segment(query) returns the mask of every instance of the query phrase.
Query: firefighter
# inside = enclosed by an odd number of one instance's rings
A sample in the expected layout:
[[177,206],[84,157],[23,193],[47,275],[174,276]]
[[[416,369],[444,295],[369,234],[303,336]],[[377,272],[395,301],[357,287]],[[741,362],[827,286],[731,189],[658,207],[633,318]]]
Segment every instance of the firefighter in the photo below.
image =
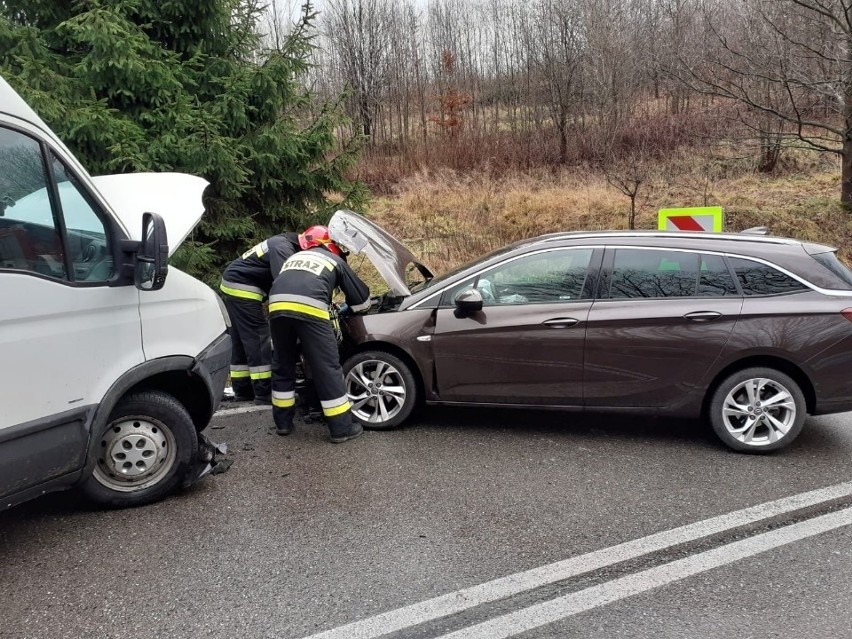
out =
[[228,265],[223,274],[220,289],[231,320],[232,353],[230,370],[232,386],[236,400],[253,400],[259,404],[271,404],[271,374],[272,355],[269,324],[264,314],[263,303],[268,296],[274,277],[288,258],[300,250],[298,233],[286,232],[269,238],[258,244]]
[[277,367],[272,390],[273,415],[277,434],[286,435],[292,433],[295,410],[295,369],[299,352],[296,341],[301,341],[301,352],[312,374],[314,385],[333,444],[357,438],[363,431],[362,426],[353,420],[339,358],[338,345],[330,319],[329,309],[335,289],[341,289],[352,313],[367,310],[370,306],[369,289],[350,268],[341,249],[331,238],[327,226],[312,226],[298,237],[302,251],[292,256],[285,262],[270,291],[269,314]]

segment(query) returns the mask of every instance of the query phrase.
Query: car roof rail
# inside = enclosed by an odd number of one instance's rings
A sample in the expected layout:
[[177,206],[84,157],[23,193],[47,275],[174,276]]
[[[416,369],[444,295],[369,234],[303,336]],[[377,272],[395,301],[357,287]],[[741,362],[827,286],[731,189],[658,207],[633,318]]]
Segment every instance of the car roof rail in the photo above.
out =
[[[552,233],[533,238],[529,241],[537,244],[560,241],[570,239],[584,239],[630,237],[649,237],[670,239],[675,238],[701,240],[721,240],[747,242],[758,242],[766,244],[775,244],[794,245],[801,244],[800,240],[793,238],[770,236],[768,227],[755,227],[739,233],[730,232],[726,233],[705,233],[650,230],[614,231],[573,231]],[[765,228],[767,232],[757,232],[756,230]]]

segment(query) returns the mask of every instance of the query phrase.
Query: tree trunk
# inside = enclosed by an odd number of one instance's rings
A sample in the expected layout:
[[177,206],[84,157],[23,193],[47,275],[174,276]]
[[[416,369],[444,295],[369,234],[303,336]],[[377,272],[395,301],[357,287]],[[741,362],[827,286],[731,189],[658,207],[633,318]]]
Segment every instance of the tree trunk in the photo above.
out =
[[368,138],[368,144],[372,145],[373,141],[371,136],[373,132],[372,127],[372,120],[367,97],[362,94],[359,101],[359,108],[362,127],[363,135]]
[[559,141],[560,145],[559,152],[559,160],[562,165],[567,164],[568,150],[568,140],[567,113],[566,109],[562,107],[559,114],[557,125],[559,136]]
[[852,206],[852,82],[848,82],[846,88],[843,109],[845,132],[841,153],[841,202],[848,206]]

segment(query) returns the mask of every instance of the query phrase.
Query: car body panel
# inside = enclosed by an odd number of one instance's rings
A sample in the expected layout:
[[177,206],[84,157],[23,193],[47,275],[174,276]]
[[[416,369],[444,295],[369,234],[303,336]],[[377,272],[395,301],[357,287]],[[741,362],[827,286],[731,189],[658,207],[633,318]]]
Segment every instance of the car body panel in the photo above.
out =
[[[439,396],[446,401],[582,405],[583,359],[583,346],[591,300],[581,300],[574,302],[485,306],[483,310],[470,317],[456,318],[453,308],[438,309],[433,344]],[[575,320],[574,326],[550,326],[546,322],[562,319]]]
[[[703,379],[704,374],[715,364],[727,342],[738,319],[743,302],[741,297],[727,298],[615,299],[596,300],[589,315],[585,346],[585,362],[583,378],[584,400],[587,406],[606,406],[631,407],[638,406],[661,407],[676,403]],[[690,313],[715,312],[720,316],[712,321],[696,322],[683,317]]]
[[748,358],[761,357],[774,357],[790,363],[802,371],[814,388],[817,412],[822,412],[832,406],[852,411],[852,344],[852,324],[840,314],[850,301],[826,296],[813,292],[764,298],[745,298],[740,319],[721,355],[717,370],[726,368]]

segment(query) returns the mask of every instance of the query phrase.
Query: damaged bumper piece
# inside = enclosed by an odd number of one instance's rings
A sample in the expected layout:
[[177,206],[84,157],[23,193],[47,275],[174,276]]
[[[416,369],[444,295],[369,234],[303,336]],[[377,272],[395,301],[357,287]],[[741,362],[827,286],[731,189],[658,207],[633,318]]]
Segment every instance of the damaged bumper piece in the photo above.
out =
[[198,454],[192,472],[188,474],[187,478],[183,484],[184,489],[209,474],[220,474],[226,471],[232,465],[233,460],[224,457],[228,452],[228,447],[227,443],[215,443],[205,435],[199,432],[198,437]]

